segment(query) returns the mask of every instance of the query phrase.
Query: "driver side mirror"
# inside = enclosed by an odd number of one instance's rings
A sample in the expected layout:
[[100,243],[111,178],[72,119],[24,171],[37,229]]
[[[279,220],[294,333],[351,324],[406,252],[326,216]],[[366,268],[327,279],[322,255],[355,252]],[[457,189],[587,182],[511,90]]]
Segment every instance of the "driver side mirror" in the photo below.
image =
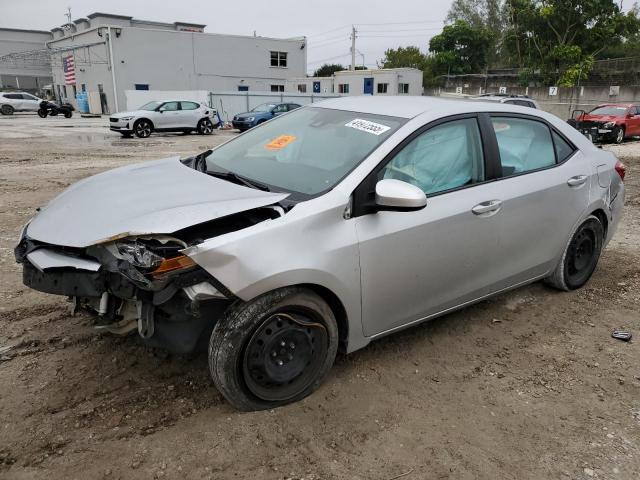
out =
[[423,209],[427,204],[427,198],[424,192],[419,188],[413,185],[403,181],[395,179],[384,179],[377,182],[375,190],[375,202],[378,210],[405,211],[413,211]]

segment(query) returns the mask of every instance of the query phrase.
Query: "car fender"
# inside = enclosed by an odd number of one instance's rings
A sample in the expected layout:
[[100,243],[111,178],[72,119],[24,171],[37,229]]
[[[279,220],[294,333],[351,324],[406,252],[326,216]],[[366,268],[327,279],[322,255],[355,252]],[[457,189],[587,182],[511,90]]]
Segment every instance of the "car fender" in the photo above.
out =
[[349,326],[348,352],[368,344],[362,330],[359,251],[354,221],[342,218],[346,202],[325,210],[315,208],[323,203],[323,197],[299,204],[280,218],[265,221],[244,229],[209,239],[200,244],[184,249],[183,253],[191,258],[244,302],[270,291],[292,285],[309,284],[321,286],[334,294],[345,309]]

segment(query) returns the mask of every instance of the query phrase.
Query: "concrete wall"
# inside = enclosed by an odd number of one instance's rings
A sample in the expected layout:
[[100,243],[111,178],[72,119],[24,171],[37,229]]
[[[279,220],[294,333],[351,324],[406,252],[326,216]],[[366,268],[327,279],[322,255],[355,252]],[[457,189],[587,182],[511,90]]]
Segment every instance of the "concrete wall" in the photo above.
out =
[[[126,102],[125,91],[135,89],[135,84],[147,84],[152,90],[236,90],[241,86],[247,86],[251,90],[269,91],[272,85],[285,85],[288,79],[303,76],[306,70],[306,48],[300,48],[306,43],[305,39],[277,39],[223,35],[119,26],[119,37],[112,28],[112,46],[116,82],[118,111],[125,109]],[[104,42],[107,37],[106,27],[89,30],[51,42],[52,47],[70,46],[101,42],[98,46],[82,47],[76,50],[76,71],[78,91],[81,83],[87,84],[89,90],[95,90],[98,83],[103,84],[111,112],[115,111],[116,104],[114,100],[108,49]],[[270,54],[272,50],[288,53],[287,68],[270,67]],[[64,84],[60,57],[53,68],[55,83]],[[82,54],[86,61],[80,66]]]
[[[550,87],[507,87],[506,93],[517,95],[527,95],[539,103],[540,108],[565,120],[569,118],[573,110],[580,109],[588,111],[603,103],[640,103],[640,86],[620,86],[618,95],[610,95],[611,91],[609,86],[599,87],[557,88],[557,95],[550,95]],[[428,92],[432,95],[454,94],[456,91],[455,87],[449,87]],[[463,89],[465,95],[477,95],[480,90]],[[497,92],[497,89],[488,89],[489,92]]]

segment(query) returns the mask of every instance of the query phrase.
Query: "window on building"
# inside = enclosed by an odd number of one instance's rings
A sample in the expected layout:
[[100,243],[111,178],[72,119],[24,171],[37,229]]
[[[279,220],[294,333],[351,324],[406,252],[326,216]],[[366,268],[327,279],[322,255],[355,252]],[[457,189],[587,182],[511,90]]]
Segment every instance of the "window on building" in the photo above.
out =
[[68,97],[67,87],[65,84],[63,87],[64,98],[67,99]]
[[399,83],[398,86],[398,94],[408,94],[409,92],[409,84],[407,83]]
[[271,92],[284,92],[284,85],[271,85]]
[[287,52],[271,51],[270,54],[270,63],[271,67],[275,67],[286,68],[287,66]]
[[388,83],[378,83],[377,86],[377,93],[380,94],[386,94],[388,90]]
[[339,84],[338,87],[338,93],[343,94],[349,94],[349,84]]
[[135,84],[135,90],[149,90],[149,84]]
[[77,90],[76,85],[72,85],[73,97],[75,99],[77,95]]
[[307,91],[307,85],[305,84],[298,84],[298,85],[297,89],[299,93],[306,93]]
[[238,85],[238,91],[249,91],[249,86],[244,85],[240,85],[239,87]]
[[81,84],[81,90],[82,92],[86,92],[86,84],[82,83],[84,84]]

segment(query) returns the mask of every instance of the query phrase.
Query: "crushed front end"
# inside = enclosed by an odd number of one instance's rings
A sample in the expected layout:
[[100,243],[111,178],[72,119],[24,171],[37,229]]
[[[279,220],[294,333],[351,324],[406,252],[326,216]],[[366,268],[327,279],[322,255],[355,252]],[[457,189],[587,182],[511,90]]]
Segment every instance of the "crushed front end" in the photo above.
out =
[[124,335],[136,331],[146,344],[179,353],[187,353],[199,347],[199,342],[205,342],[217,320],[234,300],[234,295],[208,273],[180,251],[189,245],[177,238],[162,235],[131,237],[82,248],[61,247],[32,240],[26,234],[26,228],[15,250],[15,258],[23,267],[23,281],[26,286],[42,292],[68,296],[72,303],[72,310],[85,309],[95,314],[95,327],[116,334]]

